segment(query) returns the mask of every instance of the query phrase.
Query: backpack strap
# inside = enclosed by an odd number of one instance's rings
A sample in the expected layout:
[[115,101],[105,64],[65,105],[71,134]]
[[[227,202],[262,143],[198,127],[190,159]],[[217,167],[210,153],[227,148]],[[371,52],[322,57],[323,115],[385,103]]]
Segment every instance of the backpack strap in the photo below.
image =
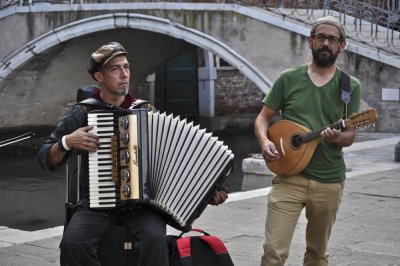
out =
[[76,102],[80,102],[88,98],[92,97],[92,96],[96,91],[100,90],[97,85],[88,85],[78,88],[76,98]]

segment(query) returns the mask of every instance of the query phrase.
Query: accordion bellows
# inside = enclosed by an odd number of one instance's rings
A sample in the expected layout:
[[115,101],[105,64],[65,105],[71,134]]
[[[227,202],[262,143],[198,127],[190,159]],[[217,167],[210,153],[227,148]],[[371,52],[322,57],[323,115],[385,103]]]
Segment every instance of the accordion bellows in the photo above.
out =
[[101,145],[97,153],[89,153],[89,195],[91,208],[117,208],[138,205],[148,205],[160,211],[166,219],[167,223],[180,230],[188,231],[196,218],[200,216],[213,194],[223,183],[233,168],[234,164],[234,155],[224,143],[210,133],[196,125],[164,113],[150,112],[144,109],[125,111],[94,111],[88,113],[88,125],[93,125],[92,133],[98,135]]

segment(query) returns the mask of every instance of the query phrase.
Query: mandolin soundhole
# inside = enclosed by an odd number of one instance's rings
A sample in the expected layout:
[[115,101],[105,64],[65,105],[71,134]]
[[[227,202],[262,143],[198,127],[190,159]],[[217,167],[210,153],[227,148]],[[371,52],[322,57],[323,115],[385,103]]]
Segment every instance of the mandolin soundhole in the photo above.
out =
[[290,142],[292,150],[293,149],[297,149],[301,148],[301,147],[303,143],[301,135],[293,135],[291,138],[291,142]]

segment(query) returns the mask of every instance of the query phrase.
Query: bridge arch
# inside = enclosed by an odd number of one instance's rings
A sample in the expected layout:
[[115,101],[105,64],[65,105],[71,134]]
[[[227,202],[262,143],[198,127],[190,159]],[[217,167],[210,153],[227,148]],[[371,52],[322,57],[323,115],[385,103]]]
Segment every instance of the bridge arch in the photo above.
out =
[[209,35],[175,22],[162,18],[147,15],[131,13],[116,13],[96,16],[80,20],[74,22],[55,29],[33,40],[14,52],[5,59],[0,67],[0,78],[5,78],[13,71],[36,55],[42,53],[48,49],[71,39],[92,33],[106,30],[115,29],[130,28],[149,31],[167,35],[187,42],[211,52],[219,57],[223,58],[250,80],[256,84],[259,89],[265,93],[272,84],[270,80],[266,77],[254,66],[243,57],[228,46],[222,42]]

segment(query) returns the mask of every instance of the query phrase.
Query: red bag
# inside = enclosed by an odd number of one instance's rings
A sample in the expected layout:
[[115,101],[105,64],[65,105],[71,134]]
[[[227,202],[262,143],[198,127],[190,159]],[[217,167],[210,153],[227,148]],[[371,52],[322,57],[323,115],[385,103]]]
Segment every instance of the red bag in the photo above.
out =
[[170,265],[173,266],[233,266],[233,263],[226,247],[222,241],[218,238],[210,235],[202,230],[198,229],[192,229],[191,231],[202,233],[204,236],[188,236],[182,237],[183,233],[178,236],[167,236],[170,253]]

